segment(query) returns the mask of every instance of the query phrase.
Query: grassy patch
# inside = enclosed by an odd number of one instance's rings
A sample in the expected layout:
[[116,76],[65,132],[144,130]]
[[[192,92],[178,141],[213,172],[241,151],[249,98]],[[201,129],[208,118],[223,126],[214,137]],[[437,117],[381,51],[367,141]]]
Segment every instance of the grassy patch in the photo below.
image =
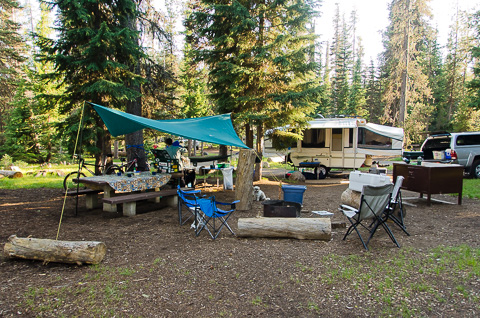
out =
[[464,179],[463,182],[463,197],[480,199],[480,179]]
[[[377,255],[368,253],[364,255],[347,256],[329,255],[324,257],[322,264],[327,270],[319,276],[320,281],[330,289],[354,288],[359,298],[367,297],[370,303],[366,310],[372,314],[383,316],[408,317],[426,315],[425,308],[432,308],[446,302],[451,298],[461,297],[468,301],[476,302],[479,298],[479,292],[472,286],[471,281],[477,281],[480,277],[480,250],[464,245],[456,247],[439,247],[426,252],[422,252],[412,249],[402,249],[398,254],[386,256],[380,260]],[[418,306],[413,302],[409,301],[414,294],[426,302],[425,306]],[[445,294],[445,290],[451,290],[450,295]],[[382,312],[377,312],[377,308],[383,308]]]

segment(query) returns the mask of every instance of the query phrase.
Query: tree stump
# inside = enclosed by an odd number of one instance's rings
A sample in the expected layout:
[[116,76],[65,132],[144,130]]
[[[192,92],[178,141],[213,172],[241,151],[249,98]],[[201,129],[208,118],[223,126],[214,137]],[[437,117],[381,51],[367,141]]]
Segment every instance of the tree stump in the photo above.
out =
[[243,237],[268,237],[306,239],[325,240],[329,241],[331,238],[331,218],[283,218],[261,217],[255,218],[238,218],[238,228],[237,235]]
[[361,194],[362,193],[353,190],[349,188],[347,188],[341,195],[341,204],[345,204],[358,209],[360,204]]
[[91,241],[62,241],[46,239],[28,238],[19,238],[15,235],[11,235],[4,247],[4,254],[6,257],[41,260],[47,263],[50,262],[71,263],[80,265],[84,263],[93,264],[97,264],[102,261],[106,253],[106,246],[103,242]]
[[0,170],[0,175],[2,175],[9,178],[19,178],[23,177],[23,176],[22,172],[18,171],[4,170]]
[[239,158],[238,165],[236,173],[237,174],[235,188],[235,199],[241,201],[236,205],[238,210],[243,211],[251,209],[253,204],[253,175],[255,159],[256,157],[254,151],[250,149],[241,149],[239,154]]

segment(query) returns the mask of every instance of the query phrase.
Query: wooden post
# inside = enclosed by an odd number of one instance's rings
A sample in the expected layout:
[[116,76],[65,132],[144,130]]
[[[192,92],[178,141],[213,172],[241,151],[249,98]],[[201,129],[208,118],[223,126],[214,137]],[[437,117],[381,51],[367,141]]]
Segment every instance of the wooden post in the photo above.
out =
[[237,170],[236,172],[235,199],[241,201],[236,205],[238,210],[243,211],[251,209],[253,204],[253,177],[255,158],[255,154],[253,150],[249,149],[241,149],[239,155]]
[[89,241],[60,241],[47,239],[25,238],[21,238],[11,235],[4,247],[4,255],[7,257],[15,257],[27,259],[41,260],[45,262],[75,263],[80,265],[84,263],[97,264],[102,261],[106,253],[106,246],[103,242]]
[[114,140],[114,158],[117,159],[119,158],[118,152],[119,152],[118,140]]

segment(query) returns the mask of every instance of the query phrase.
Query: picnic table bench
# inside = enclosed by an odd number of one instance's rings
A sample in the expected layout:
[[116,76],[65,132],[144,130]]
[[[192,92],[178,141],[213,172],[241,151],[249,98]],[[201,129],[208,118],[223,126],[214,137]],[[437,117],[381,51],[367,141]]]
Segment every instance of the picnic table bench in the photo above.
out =
[[[112,205],[123,204],[123,216],[132,216],[136,215],[136,203],[143,200],[154,199],[167,198],[166,204],[172,207],[176,207],[178,203],[177,190],[175,189],[164,189],[166,190],[155,191],[136,193],[132,193],[110,197],[104,198],[101,200],[104,202]],[[189,190],[189,188],[182,188],[182,190]]]
[[[86,195],[93,194],[97,194],[103,192],[102,190],[96,189],[78,189],[78,192],[77,189],[75,189],[68,191],[66,194],[67,196]],[[63,195],[65,195],[65,191],[64,193],[63,191]]]

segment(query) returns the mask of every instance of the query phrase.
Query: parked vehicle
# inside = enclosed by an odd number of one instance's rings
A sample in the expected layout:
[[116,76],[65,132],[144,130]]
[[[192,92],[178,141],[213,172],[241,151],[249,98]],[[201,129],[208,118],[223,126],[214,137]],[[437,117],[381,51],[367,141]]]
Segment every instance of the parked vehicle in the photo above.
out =
[[[371,165],[371,156],[400,156],[402,153],[404,132],[402,128],[391,127],[377,124],[367,123],[365,119],[357,118],[320,118],[309,122],[310,127],[304,131],[302,140],[291,146],[290,150],[289,157],[294,166],[299,167],[301,163],[318,163],[321,175],[326,176],[331,168],[359,168],[364,164]],[[272,144],[267,141],[266,145],[267,149]]]
[[421,147],[424,160],[433,161],[447,161],[453,163],[457,163],[464,166],[465,172],[476,178],[480,178],[480,132],[459,132],[455,133],[438,134],[427,137]]

